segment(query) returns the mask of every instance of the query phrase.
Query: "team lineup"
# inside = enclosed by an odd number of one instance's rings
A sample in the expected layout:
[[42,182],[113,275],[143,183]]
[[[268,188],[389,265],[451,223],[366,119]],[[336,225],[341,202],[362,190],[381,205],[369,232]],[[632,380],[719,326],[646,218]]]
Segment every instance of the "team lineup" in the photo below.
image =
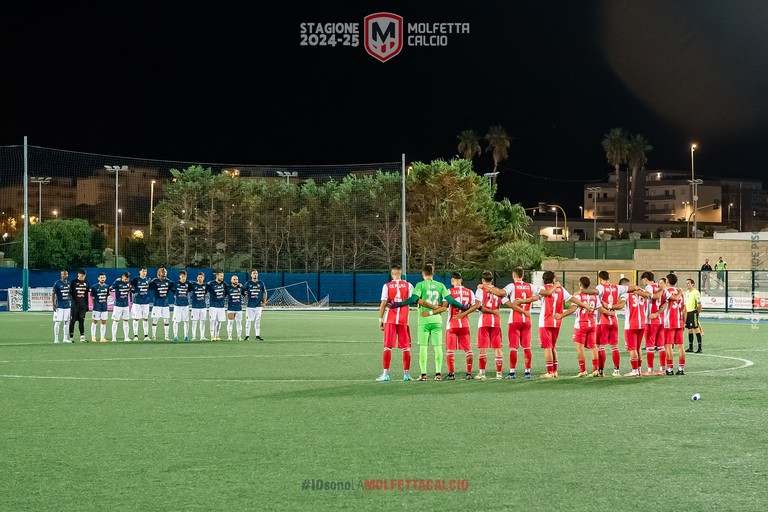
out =
[[[442,380],[443,344],[446,350],[447,380],[456,380],[455,351],[464,351],[467,380],[486,380],[488,349],[493,349],[496,379],[516,379],[519,349],[523,351],[524,378],[532,379],[531,330],[531,304],[540,300],[541,307],[538,319],[538,331],[546,371],[540,377],[544,379],[559,378],[557,346],[562,318],[576,314],[573,336],[579,367],[578,377],[605,377],[608,352],[611,356],[611,376],[621,378],[619,340],[619,312],[624,311],[624,338],[632,369],[623,376],[685,375],[686,352],[693,352],[693,336],[698,340],[698,353],[702,353],[702,332],[698,320],[702,302],[693,280],[687,279],[685,291],[677,286],[677,276],[672,273],[656,282],[654,274],[648,270],[640,275],[642,286],[635,286],[623,277],[617,285],[611,283],[608,271],[599,272],[599,284],[592,288],[589,277],[580,277],[578,293],[571,294],[557,281],[553,271],[543,272],[543,286],[525,282],[523,268],[513,269],[513,282],[502,288],[493,286],[493,274],[489,271],[483,272],[482,281],[474,292],[463,286],[461,273],[452,273],[450,289],[433,279],[435,269],[429,263],[422,268],[422,281],[414,286],[402,279],[401,266],[392,265],[391,281],[383,286],[379,311],[379,326],[384,335],[383,371],[376,381],[389,381],[393,347],[402,350],[403,380],[410,381],[411,341],[408,319],[409,305],[418,305],[419,376],[415,380],[426,381],[430,345],[434,354],[435,380]],[[509,371],[504,377],[503,370],[501,305],[510,309],[507,325],[509,356]],[[477,329],[478,373],[473,375],[474,355],[472,350],[468,315],[479,310]],[[641,353],[644,337],[647,369],[643,371]],[[683,330],[688,329],[689,347],[684,351]],[[446,311],[448,315],[444,337],[441,313]],[[591,371],[587,370],[587,350],[591,361]],[[675,354],[678,364],[676,373],[674,367]]]
[[[111,285],[107,285],[105,273],[99,273],[97,284],[91,286],[86,279],[85,270],[78,270],[78,278],[69,282],[67,270],[61,271],[61,278],[53,286],[52,298],[54,315],[54,343],[59,343],[60,331],[63,331],[63,343],[74,342],[75,326],[79,327],[80,341],[85,342],[85,317],[89,309],[89,297],[92,304],[91,342],[108,342],[106,335],[110,293],[114,292],[111,333],[113,341],[118,341],[118,326],[122,325],[123,341],[139,341],[140,324],[144,341],[157,340],[157,328],[162,321],[164,340],[170,340],[170,324],[172,320],[173,341],[206,341],[221,341],[221,330],[226,321],[227,340],[249,340],[253,328],[254,339],[260,341],[262,312],[267,300],[267,291],[256,270],[251,270],[251,278],[244,285],[235,274],[226,284],[223,271],[216,271],[214,280],[206,282],[204,272],[198,273],[196,281],[188,281],[186,270],[181,270],[177,281],[168,280],[166,268],[159,267],[156,278],[147,278],[147,268],[141,268],[138,277],[131,278],[127,271]],[[245,311],[245,336],[243,339],[243,315]],[[206,319],[210,338],[206,338]],[[170,304],[174,305],[172,318]]]

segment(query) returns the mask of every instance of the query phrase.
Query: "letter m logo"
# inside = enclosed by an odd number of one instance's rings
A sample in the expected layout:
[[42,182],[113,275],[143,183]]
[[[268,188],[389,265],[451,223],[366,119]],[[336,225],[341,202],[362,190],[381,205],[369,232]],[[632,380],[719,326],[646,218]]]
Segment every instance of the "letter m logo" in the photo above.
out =
[[403,45],[403,19],[401,16],[391,13],[380,12],[369,15],[364,18],[364,38],[366,51],[373,57],[382,62],[386,62],[400,53]]

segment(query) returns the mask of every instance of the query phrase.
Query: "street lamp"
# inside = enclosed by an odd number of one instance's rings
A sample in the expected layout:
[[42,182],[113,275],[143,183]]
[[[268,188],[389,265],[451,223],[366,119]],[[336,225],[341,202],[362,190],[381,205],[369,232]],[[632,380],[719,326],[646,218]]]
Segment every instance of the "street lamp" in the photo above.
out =
[[59,218],[58,217],[58,212],[57,210],[53,210],[52,213],[53,214],[55,219]]
[[123,222],[123,211],[120,207],[118,210],[120,223],[122,226]]
[[39,201],[38,205],[39,209],[38,222],[42,222],[42,185],[46,185],[50,183],[52,179],[52,177],[33,176],[28,179],[32,183],[37,183],[39,186]]
[[115,248],[114,267],[118,268],[119,244],[119,237],[118,233],[119,225],[119,172],[123,172],[129,170],[127,165],[118,166],[116,165],[104,165],[104,168],[108,170],[110,173],[114,172],[115,176]]
[[597,259],[598,254],[596,233],[597,203],[597,196],[600,191],[602,191],[602,187],[587,187],[587,191],[591,192],[593,199],[593,230],[594,252],[594,258]]
[[729,227],[730,229],[731,217],[731,208],[734,206],[733,203],[729,203],[728,208],[728,219]]
[[555,212],[555,234],[557,240],[558,219],[558,213],[557,208],[553,207],[552,206],[551,211]]
[[154,198],[154,187],[157,180],[152,180],[151,183],[150,205],[149,220],[149,236],[153,235],[152,234],[153,220]]
[[694,153],[697,148],[697,144],[693,143],[690,147],[691,153],[691,178],[690,182],[692,187],[693,213],[693,237],[696,238],[697,234],[697,203],[698,199],[697,192],[697,185],[702,183],[700,179],[698,182],[695,178],[694,161]]
[[579,206],[580,213],[580,217],[583,219],[584,219],[584,215],[583,206]]

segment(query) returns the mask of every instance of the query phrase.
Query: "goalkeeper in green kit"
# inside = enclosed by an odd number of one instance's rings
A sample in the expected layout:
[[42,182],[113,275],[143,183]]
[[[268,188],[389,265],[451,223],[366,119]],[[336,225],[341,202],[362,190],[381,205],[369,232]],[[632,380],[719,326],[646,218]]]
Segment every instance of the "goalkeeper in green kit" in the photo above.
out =
[[418,328],[417,336],[419,348],[419,363],[421,375],[417,380],[426,382],[427,376],[428,345],[434,346],[435,367],[435,380],[441,380],[441,376],[443,357],[443,324],[440,314],[434,314],[433,310],[439,307],[443,301],[463,311],[468,308],[453,298],[444,284],[433,280],[434,269],[432,264],[425,264],[422,270],[423,281],[416,284],[413,290],[413,295],[405,301],[392,303],[390,307],[395,308],[418,303],[419,307]]

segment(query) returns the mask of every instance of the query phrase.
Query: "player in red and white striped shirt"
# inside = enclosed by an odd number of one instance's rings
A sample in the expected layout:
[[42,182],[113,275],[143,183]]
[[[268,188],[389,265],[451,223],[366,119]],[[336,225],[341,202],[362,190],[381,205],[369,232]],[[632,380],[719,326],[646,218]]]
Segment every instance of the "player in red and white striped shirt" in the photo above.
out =
[[[597,335],[599,366],[598,371],[600,375],[604,375],[604,369],[606,361],[606,345],[610,345],[613,364],[614,368],[612,376],[617,377],[621,377],[620,368],[620,353],[618,347],[618,318],[614,316],[610,316],[599,312],[598,317]],[[614,285],[610,283],[610,274],[606,271],[601,271],[597,274],[601,283],[595,287],[595,291],[598,295],[604,308],[608,310],[614,310],[619,301],[619,296],[625,293],[634,291],[637,287],[633,285],[626,286],[618,285]]]
[[485,373],[487,361],[487,348],[494,349],[496,372],[496,379],[502,379],[503,357],[501,351],[501,323],[499,310],[501,305],[501,297],[498,296],[501,291],[493,285],[493,274],[489,271],[484,271],[481,277],[482,281],[475,293],[476,300],[475,307],[468,309],[468,313],[478,308],[481,312],[478,323],[478,328],[479,368],[479,372],[475,379],[485,380]]
[[558,378],[558,360],[556,348],[565,302],[570,301],[578,306],[589,310],[590,306],[573,296],[554,279],[554,271],[545,271],[542,276],[544,286],[539,292],[542,303],[539,319],[539,329],[540,345],[544,350],[545,365],[547,372],[541,375],[541,378]]
[[[577,315],[575,320],[574,327],[573,341],[576,347],[579,372],[576,377],[599,377],[598,366],[599,362],[596,345],[596,336],[597,314],[598,310],[605,314],[614,315],[615,313],[602,307],[597,295],[586,293],[591,284],[589,277],[584,276],[579,279],[580,292],[572,297],[572,302],[574,297],[589,307],[579,307],[573,302],[568,310],[555,316],[561,319],[574,313]],[[592,373],[586,372],[585,347],[589,350],[592,362]]]
[[[626,347],[630,354],[631,371],[624,376],[636,377],[640,376],[640,370],[642,362],[640,355],[640,347],[642,342],[642,338],[645,332],[647,320],[647,307],[646,300],[650,298],[651,294],[643,289],[639,288],[634,288],[636,290],[620,295],[620,304],[625,311],[624,328],[624,334]],[[624,278],[619,281],[619,285],[630,285],[629,279]]]
[[[646,302],[648,307],[647,314],[647,321],[645,334],[646,358],[648,369],[642,374],[646,376],[653,375],[662,375],[665,373],[666,359],[666,354],[665,341],[663,331],[663,312],[666,307],[666,303],[663,299],[663,292],[657,283],[654,282],[654,274],[650,271],[646,271],[641,274],[641,279],[646,291],[652,295]],[[654,361],[656,352],[659,352],[660,366],[658,371],[654,372]]]
[[518,357],[518,348],[522,346],[524,358],[525,379],[531,379],[531,361],[532,357],[531,346],[531,322],[530,315],[531,303],[539,299],[540,286],[525,282],[523,278],[524,272],[520,266],[513,270],[513,282],[504,287],[505,296],[502,300],[503,304],[511,308],[508,324],[509,368],[508,379],[515,379],[516,366]]
[[465,352],[466,370],[466,380],[472,380],[473,355],[471,345],[469,320],[466,318],[476,301],[475,293],[462,285],[462,275],[458,272],[453,272],[451,278],[452,287],[448,291],[457,302],[469,307],[465,312],[455,307],[448,305],[447,301],[443,301],[442,305],[433,312],[437,314],[449,308],[449,317],[446,330],[446,341],[448,373],[447,380],[455,380],[455,350],[461,350]]
[[683,346],[683,338],[684,324],[683,315],[684,305],[683,292],[680,288],[676,287],[677,281],[677,275],[669,273],[666,277],[666,282],[659,283],[664,293],[664,299],[666,302],[666,308],[664,312],[664,331],[666,351],[666,362],[667,364],[666,375],[674,375],[674,347],[677,346],[678,350],[678,375],[684,375],[685,363],[685,354]]
[[391,350],[395,345],[403,351],[402,355],[404,372],[403,380],[407,381],[411,380],[409,373],[410,363],[410,334],[408,322],[408,314],[409,308],[387,308],[387,302],[401,302],[412,296],[414,286],[402,279],[402,268],[394,263],[391,268],[392,281],[385,284],[382,288],[379,316],[379,327],[384,333],[383,374],[375,380],[380,381],[390,381],[389,371],[391,359]]

